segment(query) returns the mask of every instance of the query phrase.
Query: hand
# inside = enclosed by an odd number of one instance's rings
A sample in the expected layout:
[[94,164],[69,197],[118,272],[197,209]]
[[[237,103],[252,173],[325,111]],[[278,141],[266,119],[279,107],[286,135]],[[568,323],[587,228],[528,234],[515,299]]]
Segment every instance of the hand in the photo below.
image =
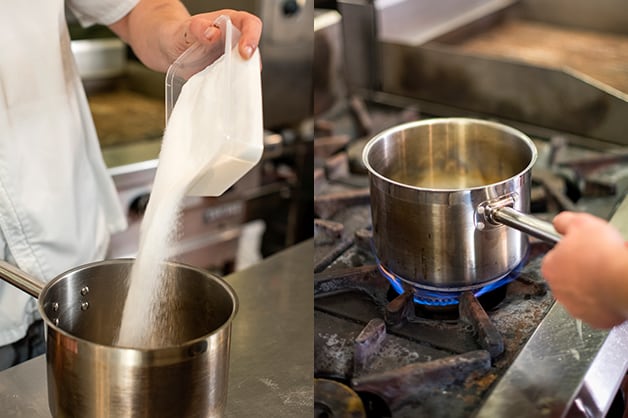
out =
[[628,250],[620,233],[603,219],[584,213],[562,212],[553,219],[555,229],[565,237],[544,257],[541,270],[555,297],[573,316],[582,320],[597,328],[609,328],[625,321],[628,310]]
[[213,12],[205,13],[192,16],[187,22],[183,23],[180,29],[182,31],[181,36],[183,43],[178,46],[184,48],[179,52],[183,52],[188,46],[196,41],[206,44],[214,43],[220,36],[220,30],[212,24],[220,15],[225,15],[229,17],[232,23],[241,33],[241,37],[238,44],[238,49],[241,56],[246,59],[250,58],[255,50],[258,46],[262,29],[262,21],[257,17],[244,11],[224,10],[220,10]]
[[243,11],[227,10],[221,10],[190,16],[184,5],[179,0],[141,0],[129,13],[118,21],[110,24],[109,28],[132,47],[135,53],[144,64],[153,70],[165,72],[175,59],[179,57],[191,44],[197,41],[206,44],[210,44],[218,39],[219,30],[213,26],[214,20],[223,15],[229,16],[233,24],[241,33],[238,48],[241,55],[246,59],[250,58],[257,47],[261,36],[262,22],[258,17]]

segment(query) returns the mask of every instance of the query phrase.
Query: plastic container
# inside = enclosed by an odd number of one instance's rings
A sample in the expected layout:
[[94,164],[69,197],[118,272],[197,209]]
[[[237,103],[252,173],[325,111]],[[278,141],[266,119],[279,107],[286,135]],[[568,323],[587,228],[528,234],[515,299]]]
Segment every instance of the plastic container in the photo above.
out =
[[[200,92],[205,99],[191,116],[191,124],[197,118],[211,117],[217,120],[215,124],[218,128],[205,138],[198,138],[199,141],[213,141],[212,146],[220,146],[218,154],[210,159],[187,194],[197,196],[220,196],[260,161],[263,151],[263,120],[262,113],[261,80],[259,72],[259,57],[258,52],[247,62],[240,56],[237,47],[240,37],[240,33],[227,16],[220,16],[214,23],[220,30],[220,41],[208,46],[196,43],[189,47],[169,68],[166,75],[166,124],[169,120],[183,87],[190,78],[220,60],[225,60],[219,65],[227,65],[227,71],[223,73],[225,79],[215,91],[206,91]],[[257,66],[255,70],[250,69],[252,65]]]

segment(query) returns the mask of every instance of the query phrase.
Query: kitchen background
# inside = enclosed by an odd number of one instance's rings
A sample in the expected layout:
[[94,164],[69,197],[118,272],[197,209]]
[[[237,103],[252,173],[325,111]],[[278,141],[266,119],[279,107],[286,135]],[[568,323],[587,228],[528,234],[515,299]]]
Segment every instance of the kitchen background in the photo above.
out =
[[[246,10],[259,16],[265,22],[260,47],[262,59],[262,76],[265,149],[261,162],[222,196],[215,198],[187,197],[182,216],[182,229],[176,250],[178,260],[223,274],[244,268],[270,255],[312,236],[312,201],[312,57],[313,33],[311,29],[313,3],[306,0],[272,0],[208,1],[186,0],[185,4],[193,14],[225,8]],[[117,187],[120,199],[127,211],[129,226],[127,230],[112,237],[109,257],[133,256],[137,250],[139,227],[150,192],[165,123],[164,75],[149,70],[134,57],[132,51],[111,34],[107,28],[96,26],[83,29],[70,14],[69,19],[73,51],[77,60],[101,143],[103,155]]]
[[[385,129],[405,122],[436,117],[468,117],[501,122],[525,132],[534,142],[540,155],[532,171],[531,212],[548,221],[561,209],[586,211],[609,220],[628,234],[628,135],[628,8],[623,0],[584,1],[546,0],[461,0],[419,1],[317,0],[315,15],[314,104],[314,170],[315,416],[391,417],[508,417],[623,417],[625,409],[625,391],[621,388],[628,365],[628,329],[625,325],[608,332],[580,326],[555,302],[540,273],[540,261],[551,246],[533,238],[529,255],[500,288],[463,293],[456,305],[448,299],[407,286],[394,288],[395,276],[386,278],[373,253],[368,172],[362,162],[362,150],[369,139]],[[407,224],[416,223],[407,212]],[[400,214],[390,208],[386,215]]]
[[[368,139],[383,129],[407,121],[437,116],[467,116],[503,122],[530,135],[541,153],[532,175],[531,208],[535,215],[548,220],[561,209],[583,210],[610,220],[622,207],[628,187],[627,123],[628,105],[628,11],[623,0],[476,0],[402,1],[344,0],[332,1],[184,1],[193,13],[223,7],[248,9],[264,20],[262,51],[266,147],[263,162],[224,196],[214,199],[188,199],[180,248],[180,260],[227,273],[249,260],[264,257],[314,235],[315,350],[314,375],[316,417],[334,416],[357,399],[364,407],[363,416],[522,416],[622,416],[626,399],[620,387],[627,367],[628,331],[622,326],[612,332],[579,329],[554,301],[539,273],[540,259],[550,247],[533,240],[531,256],[519,275],[488,303],[467,297],[460,311],[413,305],[406,295],[396,295],[378,271],[370,246],[370,214],[367,172],[361,162],[361,150]],[[130,228],[112,241],[111,256],[132,255],[137,245],[137,230],[150,188],[163,127],[163,76],[147,71],[124,48],[105,64],[119,67],[92,75],[87,65],[84,78],[105,157],[129,215]],[[81,53],[80,41],[88,37],[91,50],[107,34],[72,27],[78,58]],[[253,257],[237,256],[252,249]]]

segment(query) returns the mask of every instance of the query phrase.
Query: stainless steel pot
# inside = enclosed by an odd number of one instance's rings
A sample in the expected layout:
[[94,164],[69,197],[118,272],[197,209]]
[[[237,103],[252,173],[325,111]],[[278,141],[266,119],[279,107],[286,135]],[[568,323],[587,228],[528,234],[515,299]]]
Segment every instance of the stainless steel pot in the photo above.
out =
[[221,417],[226,401],[231,325],[237,310],[237,296],[227,283],[203,270],[176,263],[166,263],[165,280],[172,280],[175,291],[167,301],[173,308],[165,332],[173,332],[180,342],[168,347],[145,349],[119,347],[114,345],[117,336],[128,285],[127,280],[134,260],[105,260],[77,267],[57,277],[45,285],[5,262],[0,262],[0,276],[6,281],[38,298],[39,311],[46,324],[46,355],[49,405],[53,417]]
[[409,285],[430,290],[458,291],[477,288],[502,278],[522,262],[528,249],[528,238],[522,231],[552,242],[560,239],[552,225],[526,214],[529,210],[531,171],[537,157],[536,147],[526,135],[508,126],[488,121],[459,118],[443,118],[408,123],[391,128],[372,138],[363,149],[363,161],[369,173],[374,246],[380,265]]

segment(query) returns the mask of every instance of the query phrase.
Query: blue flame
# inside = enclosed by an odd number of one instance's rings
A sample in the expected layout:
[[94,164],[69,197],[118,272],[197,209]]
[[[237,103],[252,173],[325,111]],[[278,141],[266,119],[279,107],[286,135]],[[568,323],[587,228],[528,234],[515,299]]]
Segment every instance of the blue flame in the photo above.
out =
[[[442,292],[419,288],[421,287],[413,286],[414,296],[414,302],[418,304],[432,306],[449,306],[458,304],[462,291],[444,291]],[[518,277],[523,267],[527,261],[527,255],[509,274],[498,280],[480,288],[473,290],[475,296],[479,297],[491,291],[510,283]],[[399,294],[404,293],[403,281],[393,273],[389,272],[377,259],[378,268],[381,274],[390,282],[393,289]]]

